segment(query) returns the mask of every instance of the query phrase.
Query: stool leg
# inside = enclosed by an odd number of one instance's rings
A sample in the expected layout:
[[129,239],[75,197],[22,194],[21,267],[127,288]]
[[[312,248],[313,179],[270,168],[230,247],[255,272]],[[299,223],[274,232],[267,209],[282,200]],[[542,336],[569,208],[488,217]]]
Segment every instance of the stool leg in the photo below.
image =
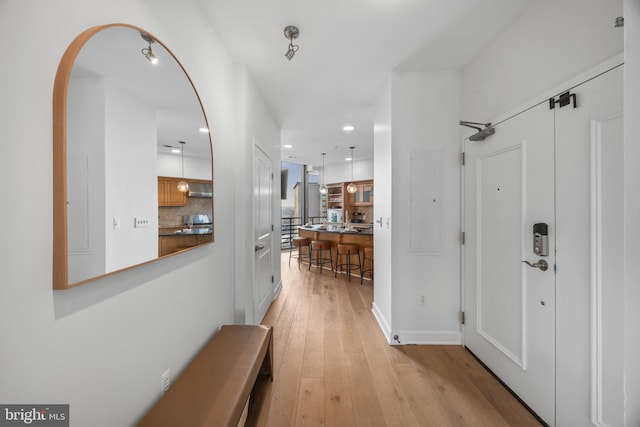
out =
[[293,247],[292,243],[290,243],[289,257],[289,261],[288,263],[290,267],[290,262],[292,257],[292,253]]

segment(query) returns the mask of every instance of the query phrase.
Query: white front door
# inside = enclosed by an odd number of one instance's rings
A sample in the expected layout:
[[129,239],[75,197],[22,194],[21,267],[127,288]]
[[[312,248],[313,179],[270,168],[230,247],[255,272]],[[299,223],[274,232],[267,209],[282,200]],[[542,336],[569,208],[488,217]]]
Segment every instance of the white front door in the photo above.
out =
[[[555,300],[554,193],[554,121],[547,105],[540,105],[496,126],[495,134],[480,142],[465,141],[465,210],[464,280],[465,309],[464,344],[496,374],[547,423],[553,424],[554,412]],[[547,243],[546,253],[534,254],[534,225],[537,231],[546,227]]]
[[253,187],[254,191],[253,199],[254,211],[254,248],[255,252],[253,294],[255,320],[257,324],[261,322],[273,299],[273,261],[272,240],[273,228],[272,207],[273,181],[272,160],[256,145],[254,149],[254,183]]
[[[465,345],[478,357],[541,418],[549,425],[614,425],[623,405],[621,316],[622,298],[618,255],[622,246],[620,185],[622,126],[622,68],[618,67],[572,88],[568,106],[551,108],[547,101],[497,124],[495,134],[480,142],[465,141],[464,192],[464,227],[465,233],[463,282],[465,321],[463,332]],[[534,254],[534,224],[546,224],[549,254]],[[540,268],[542,259],[548,265],[546,271]]]

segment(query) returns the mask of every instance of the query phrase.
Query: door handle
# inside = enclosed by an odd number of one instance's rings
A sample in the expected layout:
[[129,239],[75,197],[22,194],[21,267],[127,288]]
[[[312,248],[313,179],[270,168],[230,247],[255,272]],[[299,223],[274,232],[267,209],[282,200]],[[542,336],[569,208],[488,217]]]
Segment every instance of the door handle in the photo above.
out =
[[532,263],[526,260],[520,261],[534,268],[538,268],[542,271],[547,271],[548,269],[548,264],[546,260],[542,259],[535,263]]
[[264,249],[265,245],[260,243],[256,244],[254,248],[256,253],[257,252],[259,252],[257,251]]

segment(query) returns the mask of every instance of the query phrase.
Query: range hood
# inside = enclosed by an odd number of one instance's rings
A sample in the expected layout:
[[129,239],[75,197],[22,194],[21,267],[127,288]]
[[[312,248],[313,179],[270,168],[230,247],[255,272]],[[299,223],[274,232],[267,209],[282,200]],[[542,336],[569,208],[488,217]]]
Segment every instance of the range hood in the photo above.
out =
[[189,185],[188,197],[197,198],[212,198],[212,183],[190,182]]

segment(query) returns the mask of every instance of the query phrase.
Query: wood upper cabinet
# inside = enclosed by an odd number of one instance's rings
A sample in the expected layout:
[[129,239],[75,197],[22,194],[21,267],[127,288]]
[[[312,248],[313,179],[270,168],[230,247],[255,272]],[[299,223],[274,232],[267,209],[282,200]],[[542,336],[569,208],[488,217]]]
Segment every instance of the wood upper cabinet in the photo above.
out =
[[162,177],[158,177],[158,206],[186,206],[187,202],[186,193],[179,192],[176,185],[182,180],[178,178]]
[[352,196],[352,206],[373,206],[374,199],[373,188],[373,182],[363,182],[357,184],[357,191]]

